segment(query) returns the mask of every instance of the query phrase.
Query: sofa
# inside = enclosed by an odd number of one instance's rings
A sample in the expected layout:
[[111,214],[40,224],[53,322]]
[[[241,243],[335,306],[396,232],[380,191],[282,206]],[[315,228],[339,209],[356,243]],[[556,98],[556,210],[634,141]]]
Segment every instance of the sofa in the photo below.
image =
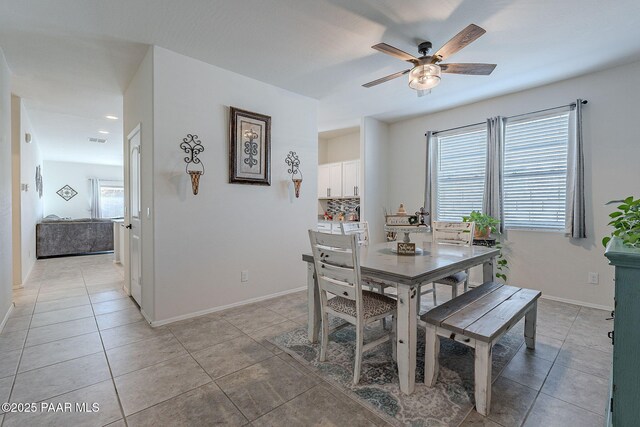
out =
[[87,218],[77,219],[67,219],[50,216],[40,221],[36,226],[36,258],[43,258],[59,256],[88,254],[114,250],[113,224],[111,219],[91,219]]

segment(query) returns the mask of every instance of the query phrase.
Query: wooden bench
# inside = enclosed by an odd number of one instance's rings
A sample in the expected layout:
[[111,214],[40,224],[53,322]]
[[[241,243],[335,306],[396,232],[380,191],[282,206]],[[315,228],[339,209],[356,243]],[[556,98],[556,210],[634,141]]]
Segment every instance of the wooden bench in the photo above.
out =
[[426,328],[425,361],[425,384],[430,387],[436,384],[439,367],[439,337],[449,338],[475,349],[475,398],[477,412],[485,416],[490,413],[492,345],[524,316],[525,320],[525,339],[527,347],[533,349],[535,345],[535,339],[537,308],[537,300],[542,292],[505,285],[493,282],[487,282],[431,310],[421,317]]

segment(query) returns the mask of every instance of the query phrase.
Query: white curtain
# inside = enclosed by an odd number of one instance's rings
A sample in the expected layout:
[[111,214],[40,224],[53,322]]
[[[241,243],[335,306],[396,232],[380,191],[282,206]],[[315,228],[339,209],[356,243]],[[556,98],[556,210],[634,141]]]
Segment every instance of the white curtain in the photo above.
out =
[[487,119],[487,151],[484,192],[483,201],[483,213],[500,220],[499,229],[501,233],[504,231],[504,218],[502,206],[503,184],[503,162],[505,127],[505,118],[499,116]]
[[433,154],[435,151],[435,146],[437,138],[431,130],[426,133],[426,169],[424,209],[431,213],[425,221],[430,227],[434,215],[432,208],[432,200],[433,178],[435,175],[435,163]]
[[583,145],[582,122],[582,111],[583,99],[577,99],[574,111],[569,142],[567,172],[567,194],[566,217],[566,236],[573,238],[586,238],[585,209],[584,178],[584,158]]
[[99,179],[95,178],[90,178],[91,196],[91,218],[95,219],[102,217],[101,213],[100,198],[100,183]]

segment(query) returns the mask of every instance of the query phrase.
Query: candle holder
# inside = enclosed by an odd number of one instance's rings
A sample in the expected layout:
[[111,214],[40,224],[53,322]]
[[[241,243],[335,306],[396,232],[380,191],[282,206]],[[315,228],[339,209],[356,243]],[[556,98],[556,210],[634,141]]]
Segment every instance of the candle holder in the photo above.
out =
[[198,157],[199,154],[205,150],[197,135],[191,134],[187,134],[186,138],[183,138],[180,147],[187,155],[184,159],[186,164],[185,171],[191,177],[192,189],[194,195],[198,195],[200,176],[204,175],[204,165]]
[[303,179],[301,171],[299,170],[300,162],[299,158],[296,152],[290,151],[287,156],[285,160],[286,164],[289,166],[288,171],[291,175],[292,181],[294,185],[295,197],[299,198],[301,186]]

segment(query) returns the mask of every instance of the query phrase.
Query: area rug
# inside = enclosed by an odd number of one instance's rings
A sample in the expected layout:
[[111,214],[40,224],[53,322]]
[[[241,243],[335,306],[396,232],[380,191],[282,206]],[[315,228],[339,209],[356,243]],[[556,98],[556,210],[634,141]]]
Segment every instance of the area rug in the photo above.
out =
[[[441,338],[440,369],[437,384],[433,387],[424,386],[424,331],[420,327],[418,333],[416,381],[415,392],[408,396],[400,392],[396,365],[391,358],[391,343],[387,342],[364,354],[361,378],[358,385],[352,384],[355,343],[355,330],[352,325],[331,333],[326,363],[317,361],[321,346],[308,342],[306,328],[299,328],[275,337],[270,341],[275,345],[301,362],[324,379],[334,384],[377,413],[392,424],[418,427],[447,426],[458,426],[474,406],[474,350],[452,340]],[[494,380],[515,354],[523,342],[523,326],[521,321],[495,345],[493,351],[493,376]],[[375,339],[385,332],[377,321],[365,330],[365,343]]]

